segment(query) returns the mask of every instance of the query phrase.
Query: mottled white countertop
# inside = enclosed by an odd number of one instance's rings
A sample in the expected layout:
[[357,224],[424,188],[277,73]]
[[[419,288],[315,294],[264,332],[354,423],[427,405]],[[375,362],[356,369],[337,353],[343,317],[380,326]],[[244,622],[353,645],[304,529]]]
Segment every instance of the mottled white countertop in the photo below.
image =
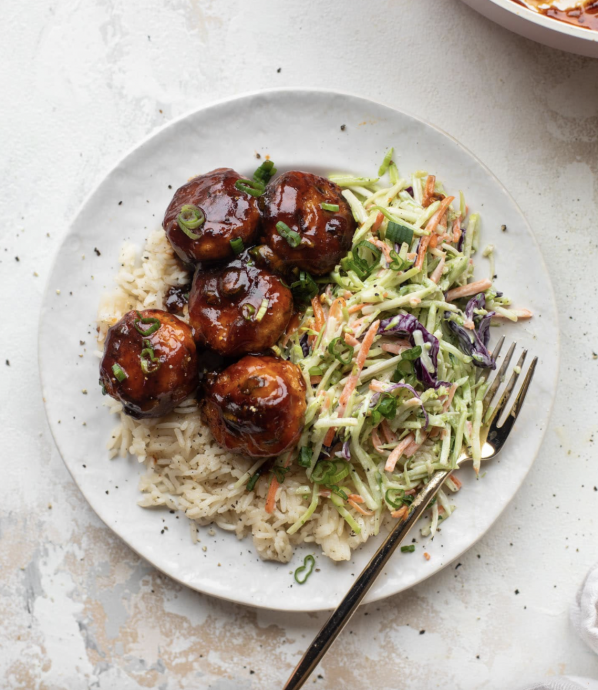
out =
[[568,623],[568,607],[587,568],[598,559],[598,457],[594,446],[598,422],[598,322],[596,318],[598,219],[598,62],[547,49],[498,28],[456,0],[301,1],[93,0],[9,0],[4,3],[0,45],[1,151],[0,285],[6,298],[0,342],[0,420],[4,489],[0,510],[0,685],[5,688],[134,690],[138,688],[239,690],[278,689],[326,615],[263,612],[212,599],[180,587],[141,561],[100,523],[74,485],[55,448],[46,423],[40,393],[37,364],[37,317],[50,262],[78,205],[117,160],[154,129],[185,112],[224,97],[272,86],[315,86],[356,93],[414,113],[444,128],[477,154],[507,186],[535,229],[556,287],[562,337],[560,388],[545,443],[528,480],[498,524],[457,564],[410,591],[361,610],[325,660],[312,684],[321,688],[505,690],[542,677],[564,673],[598,678],[598,660],[577,637]]

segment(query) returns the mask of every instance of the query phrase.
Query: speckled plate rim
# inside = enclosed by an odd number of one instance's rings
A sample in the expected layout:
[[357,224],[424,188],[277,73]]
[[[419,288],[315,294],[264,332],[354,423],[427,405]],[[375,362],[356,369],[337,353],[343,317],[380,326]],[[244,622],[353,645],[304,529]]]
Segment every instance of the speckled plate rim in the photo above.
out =
[[[550,397],[543,411],[541,423],[534,434],[534,450],[524,467],[516,467],[517,483],[502,500],[500,507],[484,525],[439,563],[433,563],[427,571],[420,568],[406,583],[388,587],[388,580],[381,586],[382,578],[364,601],[371,602],[390,596],[413,586],[432,576],[458,558],[481,538],[498,519],[524,481],[540,448],[551,413],[556,391],[560,347],[556,303],[550,278],[538,244],[530,227],[521,210],[495,175],[473,154],[449,134],[422,119],[377,102],[350,94],[322,89],[298,89],[288,88],[253,92],[221,100],[182,116],[153,132],[139,144],[131,148],[90,193],[81,205],[55,256],[42,303],[39,327],[39,368],[45,411],[55,443],[73,479],[100,519],[140,556],[176,581],[206,594],[256,607],[289,612],[301,612],[325,610],[335,607],[352,580],[346,577],[344,586],[324,600],[312,597],[310,592],[303,590],[306,596],[285,596],[283,600],[269,596],[256,596],[256,588],[222,588],[218,582],[190,582],[189,577],[179,572],[170,564],[161,562],[159,551],[149,552],[136,538],[135,534],[125,533],[115,525],[112,514],[84,489],[78,462],[69,457],[64,447],[63,431],[59,428],[48,397],[51,392],[49,381],[51,366],[48,350],[48,334],[54,331],[51,302],[54,292],[53,279],[74,226],[108,179],[122,169],[127,160],[152,140],[190,120],[200,113],[258,98],[284,99],[285,97],[346,99],[367,108],[382,109],[390,116],[406,119],[441,136],[457,148],[487,175],[493,186],[508,200],[522,225],[524,234],[534,248],[540,272],[545,279],[546,302],[554,332],[553,346],[549,355],[552,366],[552,377],[547,371],[542,374]],[[293,561],[292,566],[284,565],[285,570],[296,567],[301,561]],[[90,304],[92,320],[98,305]],[[367,546],[373,552],[373,538]],[[406,561],[404,571],[411,568]],[[224,535],[235,540],[234,535]],[[264,568],[271,566],[264,562]]]

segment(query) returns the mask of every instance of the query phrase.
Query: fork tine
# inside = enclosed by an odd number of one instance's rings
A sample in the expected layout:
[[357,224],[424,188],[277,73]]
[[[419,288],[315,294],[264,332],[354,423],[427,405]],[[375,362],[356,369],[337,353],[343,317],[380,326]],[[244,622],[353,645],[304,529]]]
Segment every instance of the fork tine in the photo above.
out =
[[534,357],[526,375],[522,385],[501,427],[497,427],[499,416],[494,417],[495,422],[492,426],[491,432],[494,439],[495,455],[499,452],[510,433],[522,407],[534,374],[537,364],[538,358]]
[[[503,345],[505,341],[505,335],[502,335],[495,347],[492,353],[492,357],[495,362],[499,356]],[[489,374],[492,370],[488,368],[482,369],[480,374],[478,378],[478,383],[482,384],[488,379]]]
[[[504,358],[504,360],[491,385],[487,391],[483,399],[483,403],[482,418],[484,419],[490,405],[495,395],[503,380],[503,378],[510,363],[516,344],[513,342]],[[502,345],[502,340],[500,343],[499,352]]]
[[527,354],[527,350],[523,350],[508,383],[501,396],[497,405],[492,411],[490,416],[486,423],[490,425],[494,420],[499,418],[504,410],[514,389],[519,376]]

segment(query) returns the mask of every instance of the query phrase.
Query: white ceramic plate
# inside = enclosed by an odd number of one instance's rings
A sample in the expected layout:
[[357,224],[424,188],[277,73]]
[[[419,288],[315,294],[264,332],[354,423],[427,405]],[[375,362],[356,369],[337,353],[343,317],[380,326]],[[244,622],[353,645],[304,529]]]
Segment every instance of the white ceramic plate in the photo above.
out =
[[[192,545],[186,520],[162,510],[138,508],[138,477],[142,469],[135,460],[109,459],[104,447],[115,421],[102,405],[95,348],[95,316],[101,293],[111,288],[121,244],[127,239],[142,245],[149,231],[158,227],[174,190],[193,174],[226,165],[249,175],[256,166],[255,152],[269,153],[279,169],[305,169],[317,172],[343,171],[374,174],[387,148],[394,144],[399,168],[405,175],[420,168],[435,173],[451,192],[462,189],[471,208],[483,213],[483,240],[497,246],[498,286],[536,314],[535,319],[505,329],[540,356],[540,365],[520,421],[500,462],[493,463],[482,481],[474,481],[473,472],[461,471],[464,487],[455,499],[459,508],[427,549],[433,558],[426,562],[420,549],[414,554],[397,554],[368,596],[368,602],[399,592],[439,571],[478,540],[499,516],[524,480],[539,449],[556,389],[558,358],[557,315],[549,276],[530,228],[506,190],[481,162],[445,133],[413,117],[361,98],[329,92],[279,89],[230,100],[199,110],[161,129],[124,158],[89,197],[77,215],[56,258],[43,303],[40,326],[40,369],[47,414],[56,443],[75,481],[99,517],[133,549],[169,576],[201,592],[260,607],[299,611],[326,609],[335,606],[380,542],[374,538],[347,563],[334,564],[320,554],[316,547],[298,551],[290,565],[263,562],[257,557],[250,537],[243,541],[216,528],[214,537],[203,528],[200,545]],[[315,553],[319,570],[304,586],[295,585],[291,572],[302,562],[305,553]],[[480,271],[489,270],[482,257]]]
[[531,10],[511,0],[463,0],[471,7],[493,21],[510,30],[520,35],[550,47],[590,57],[598,58],[598,31],[588,29],[566,23]]

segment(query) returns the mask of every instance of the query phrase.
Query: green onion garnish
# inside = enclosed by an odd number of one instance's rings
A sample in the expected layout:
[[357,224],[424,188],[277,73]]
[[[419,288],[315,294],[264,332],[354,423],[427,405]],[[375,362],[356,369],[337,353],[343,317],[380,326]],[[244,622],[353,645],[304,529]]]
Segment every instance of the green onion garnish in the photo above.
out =
[[332,212],[338,212],[340,208],[338,204],[332,204],[324,202],[320,204],[320,207],[324,210]]
[[[343,365],[349,365],[352,360],[354,352],[354,348],[346,344],[340,337],[335,337],[330,343],[328,347],[328,352],[333,355],[335,359]],[[337,347],[340,340],[340,346],[341,350],[339,353]],[[344,359],[341,352],[347,351]]]
[[281,485],[285,481],[285,476],[290,469],[290,468],[279,466],[274,466],[271,471]]
[[258,183],[261,183],[264,187],[276,173],[278,171],[274,167],[274,163],[270,160],[265,160],[256,170],[253,175],[253,180]]
[[389,268],[394,271],[399,271],[403,270],[408,266],[410,262],[402,259],[396,251],[392,250],[390,251],[391,261]]
[[242,314],[244,318],[248,321],[252,319],[253,314],[255,314],[255,307],[251,304],[245,304],[242,308]]
[[244,251],[244,244],[242,238],[236,238],[232,240],[230,240],[230,245],[235,255],[239,255],[240,253]]
[[398,244],[406,243],[410,245],[413,239],[414,231],[393,221],[389,221],[387,226],[385,238],[391,241]]
[[343,501],[347,501],[348,500],[348,496],[345,491],[338,486],[339,485],[331,484],[327,484],[326,487],[328,489],[334,494],[340,497]]
[[318,286],[309,273],[305,271],[301,271],[299,275],[299,279],[291,284],[290,287],[295,301],[301,303],[308,303],[318,292]]
[[413,544],[405,546],[401,546],[401,552],[404,553],[411,553],[415,551],[415,545]]
[[124,380],[128,378],[128,376],[124,370],[118,363],[114,363],[112,366],[112,370],[114,375],[119,382],[123,382]]
[[[137,312],[138,318],[134,320],[134,325],[136,329],[141,335],[146,336],[150,335],[157,331],[160,327],[160,323],[159,319],[151,317],[146,317],[142,318],[140,312]],[[139,323],[144,324],[151,324],[149,328],[145,329],[142,328],[138,325]]]
[[318,366],[314,366],[309,369],[309,375],[312,376],[321,376],[324,374],[324,370],[320,367]]
[[205,221],[205,214],[201,209],[194,205],[183,205],[177,219],[179,227],[190,239],[195,240],[199,239],[201,235],[191,231],[200,227]]
[[306,446],[302,446],[300,450],[297,462],[302,467],[306,468],[310,467],[313,453],[311,448]]
[[261,183],[246,179],[240,179],[235,182],[235,188],[248,194],[255,197],[261,196],[265,190],[265,186]]
[[298,247],[301,242],[301,235],[292,229],[282,221],[278,221],[276,225],[276,229],[279,234],[283,237],[292,248]]
[[386,491],[385,498],[386,503],[394,509],[399,509],[404,503],[405,494],[403,489],[390,488]]
[[255,320],[256,322],[260,322],[262,320],[266,313],[269,305],[269,300],[267,299],[263,299],[259,309],[256,315],[255,316]]
[[301,585],[305,583],[314,570],[315,564],[315,558],[311,555],[307,555],[304,559],[303,565],[299,567],[295,570],[294,577],[296,582]]
[[261,468],[258,468],[254,474],[251,477],[248,482],[246,486],[247,491],[252,491],[254,488],[260,476],[261,470]]
[[387,152],[384,157],[381,165],[379,169],[378,174],[381,178],[387,171],[391,163],[394,152],[394,147],[391,147]]
[[397,398],[391,395],[383,395],[376,406],[371,412],[370,416],[370,420],[373,425],[377,425],[382,419],[382,417],[391,420],[395,418],[398,404]]
[[324,460],[317,463],[311,476],[312,482],[328,485],[336,485],[346,477],[350,471],[350,467],[349,463],[341,459],[336,459],[332,461]]
[[144,348],[141,352],[140,357],[140,362],[141,368],[144,374],[151,374],[158,370],[161,365],[160,359],[156,356],[150,340],[144,340]]

